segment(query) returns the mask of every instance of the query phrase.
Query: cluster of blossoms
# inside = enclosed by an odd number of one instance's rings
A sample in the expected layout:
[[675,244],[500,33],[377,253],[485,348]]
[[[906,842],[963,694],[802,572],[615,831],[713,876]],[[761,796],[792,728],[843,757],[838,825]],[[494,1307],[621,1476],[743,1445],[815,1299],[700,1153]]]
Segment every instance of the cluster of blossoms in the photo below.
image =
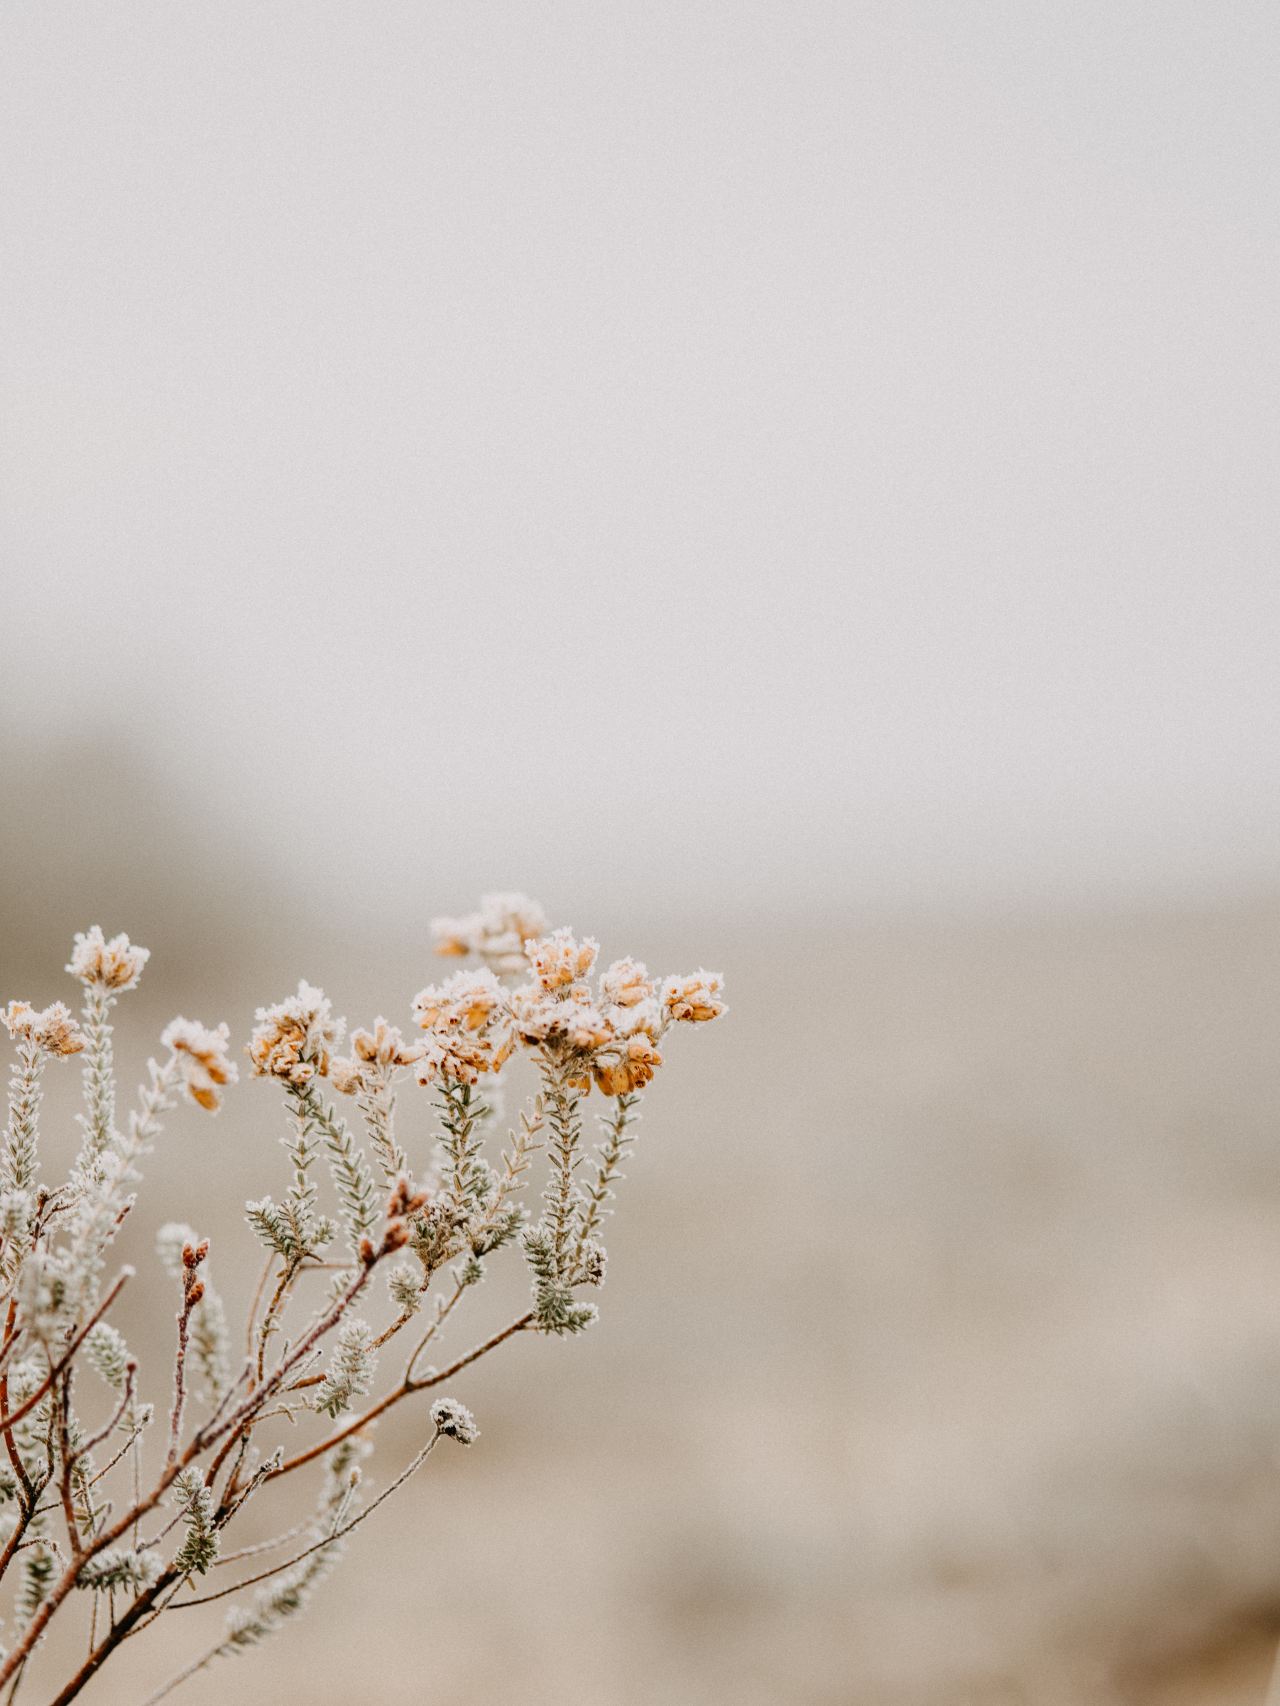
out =
[[420,1060],[426,1052],[425,1045],[407,1044],[399,1028],[379,1014],[372,1030],[356,1029],[351,1036],[351,1056],[332,1058],[329,1071],[331,1082],[340,1093],[354,1095],[369,1088],[372,1080],[385,1079],[395,1072]]
[[[597,971],[598,943],[551,926],[527,895],[487,895],[476,913],[435,923],[437,953],[480,962],[418,992],[408,1034],[382,1016],[349,1036],[323,991],[302,981],[290,998],[258,1009],[247,1051],[254,1075],[282,1086],[289,1115],[280,1139],[290,1162],[286,1194],[247,1201],[244,1215],[267,1256],[247,1320],[233,1333],[210,1275],[209,1242],[184,1222],[162,1226],[155,1245],[176,1302],[177,1342],[166,1404],[145,1401],[141,1367],[107,1315],[133,1270],[108,1278],[109,1249],[136,1206],[141,1162],[161,1137],[163,1119],[185,1099],[214,1114],[237,1077],[227,1026],[174,1017],[130,1111],[118,1118],[111,1010],[140,979],[148,951],[96,927],[76,936],[68,969],[83,985],[82,1012],[13,1000],[0,1017],[16,1047],[0,1166],[0,1577],[21,1577],[0,1655],[0,1692],[10,1703],[62,1606],[87,1601],[88,1654],[51,1702],[68,1706],[122,1641],[171,1610],[234,1597],[224,1637],[150,1699],[154,1702],[216,1659],[254,1645],[299,1613],[353,1531],[418,1470],[441,1438],[470,1446],[479,1435],[473,1414],[439,1387],[517,1333],[580,1334],[598,1315],[583,1295],[605,1283],[604,1228],[639,1117],[636,1100],[664,1059],[659,1045],[673,1025],[705,1023],[725,1012],[721,977],[704,971],[658,981],[630,957]],[[518,1252],[528,1270],[529,1294],[517,1318],[439,1368],[433,1361],[463,1299],[502,1249]],[[42,1075],[51,1059],[83,1055],[84,1105],[78,1151],[58,1185],[42,1180]],[[431,1431],[413,1459],[367,1501],[359,1461],[374,1448],[369,1426],[390,1407],[429,1392]],[[324,1472],[310,1520],[287,1507],[276,1539],[224,1554],[224,1534],[251,1498],[312,1465]],[[471,1092],[522,1050],[539,1080],[498,1154],[488,1150],[496,1099]],[[437,1093],[425,1157],[397,1126],[396,1083],[407,1073]],[[397,1380],[378,1392],[380,1348],[405,1331],[418,1336]],[[589,1151],[582,1096],[596,1087],[609,1099]],[[201,1593],[198,1577],[251,1558],[238,1583]],[[539,1208],[521,1198],[539,1153],[546,1164]],[[164,1448],[143,1456],[142,1437],[158,1418],[168,1421]],[[356,1100],[350,1124],[322,1094],[328,1085]],[[147,1456],[164,1465],[148,1484]]]
[[461,971],[440,985],[429,986],[420,991],[413,1003],[414,1016],[425,1037],[418,1073],[419,1082],[429,1084],[438,1077],[449,1082],[474,1084],[481,1073],[500,1070],[514,1047],[506,991],[488,966],[472,971]]
[[[302,982],[295,997],[258,1010],[249,1052],[255,1073],[301,1087],[317,1076],[329,1076],[338,1092],[358,1096],[373,1076],[416,1064],[419,1083],[477,1084],[482,1074],[498,1072],[519,1045],[569,1068],[568,1084],[585,1093],[595,1084],[608,1096],[628,1095],[648,1084],[663,1059],[658,1045],[671,1022],[701,1023],[724,1013],[722,976],[704,971],[654,982],[643,964],[629,957],[610,964],[592,984],[600,944],[564,928],[537,936],[532,926],[546,918],[540,907],[523,895],[494,895],[469,917],[435,921],[436,952],[450,958],[472,951],[490,962],[421,989],[411,1007],[423,1041],[408,1044],[400,1030],[380,1016],[372,1029],[353,1032],[350,1055],[334,1055],[345,1028],[322,991]],[[531,971],[531,980],[511,988],[501,980],[494,968]]]
[[12,1039],[29,1043],[51,1055],[66,1056],[80,1053],[85,1047],[85,1035],[63,1002],[55,1002],[42,1010],[35,1010],[25,1001],[12,1001],[0,1017]]
[[120,934],[108,941],[100,927],[95,925],[87,932],[75,934],[71,958],[65,969],[87,986],[118,994],[131,990],[137,985],[144,967],[150,956],[149,950],[130,943],[128,935]]
[[[566,1068],[570,1087],[586,1092],[594,1084],[610,1097],[632,1093],[646,1085],[663,1059],[658,1046],[670,1022],[705,1022],[725,1013],[722,976],[704,971],[654,984],[642,963],[628,957],[608,965],[593,989],[591,977],[599,952],[599,943],[562,928],[544,936],[525,936],[519,961],[505,953],[505,970],[532,970],[532,979],[509,990],[488,966],[459,973],[442,984],[426,987],[414,1000],[414,1016],[428,1039],[418,1079],[474,1084],[482,1072],[497,1072],[518,1043]],[[485,942],[474,921],[493,917],[483,909],[470,920],[437,921],[437,953],[456,956],[464,941]],[[523,922],[542,912],[528,903]],[[489,902],[519,900],[506,896],[489,898]]]
[[330,1000],[320,990],[301,980],[296,995],[276,1004],[258,1009],[248,1052],[256,1075],[273,1077],[300,1088],[316,1077],[328,1074],[332,1050],[341,1043],[346,1022],[333,1016]]
[[484,895],[478,911],[458,918],[441,917],[433,920],[431,927],[438,954],[459,957],[475,955],[500,973],[518,973],[524,970],[526,945],[549,930],[549,921],[541,906],[525,894],[513,892]]

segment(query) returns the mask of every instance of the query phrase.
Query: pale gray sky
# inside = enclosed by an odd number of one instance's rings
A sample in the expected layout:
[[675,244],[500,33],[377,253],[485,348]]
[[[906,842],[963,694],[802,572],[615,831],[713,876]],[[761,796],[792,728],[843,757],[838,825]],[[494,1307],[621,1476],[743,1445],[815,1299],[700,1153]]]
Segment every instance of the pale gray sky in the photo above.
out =
[[1277,307],[1280,15],[1271,4],[1162,1],[548,4],[15,2],[0,15],[0,315],[4,674],[7,726],[110,719],[181,783],[179,798],[302,861],[306,820],[325,824],[313,857],[326,893],[380,890],[432,873],[444,908],[493,882],[744,907],[1267,880],[1278,849]]

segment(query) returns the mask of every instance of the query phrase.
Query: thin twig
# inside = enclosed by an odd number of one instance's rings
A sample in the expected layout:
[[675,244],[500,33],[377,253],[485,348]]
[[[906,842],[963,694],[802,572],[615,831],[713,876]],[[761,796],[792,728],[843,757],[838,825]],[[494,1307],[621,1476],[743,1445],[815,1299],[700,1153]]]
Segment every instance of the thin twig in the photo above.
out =
[[289,1473],[323,1455],[407,1396],[440,1384],[517,1332],[527,1329],[533,1321],[533,1313],[529,1312],[516,1320],[446,1368],[428,1377],[410,1384],[403,1382],[361,1415],[323,1441],[287,1460],[268,1479],[275,1479]]
[[[89,1454],[111,1434],[133,1402],[137,1367],[136,1361],[130,1358],[126,1365],[123,1394],[119,1403],[107,1423],[96,1433],[74,1450],[71,1457],[72,1464]],[[127,1451],[133,1439],[137,1437],[136,1432],[122,1450]],[[93,1477],[95,1481],[101,1477]]]
[[430,1454],[441,1436],[438,1427],[426,1444],[399,1475],[361,1512],[331,1534],[269,1570],[260,1573],[222,1590],[172,1605],[169,1609],[187,1609],[213,1602],[260,1583],[296,1565],[315,1553],[335,1544],[371,1515],[388,1498],[413,1475]]
[[98,1307],[70,1342],[63,1356],[54,1364],[34,1392],[15,1410],[9,1413],[0,1424],[6,1439],[11,1438],[11,1431],[46,1395],[57,1378],[69,1364],[89,1332],[104,1316],[125,1284],[134,1274],[134,1268],[126,1266],[122,1268],[114,1284]]

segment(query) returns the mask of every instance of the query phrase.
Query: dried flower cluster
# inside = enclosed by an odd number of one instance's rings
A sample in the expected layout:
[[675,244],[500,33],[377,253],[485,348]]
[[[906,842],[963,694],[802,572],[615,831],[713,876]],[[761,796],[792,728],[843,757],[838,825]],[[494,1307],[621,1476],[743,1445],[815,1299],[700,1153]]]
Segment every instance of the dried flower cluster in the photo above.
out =
[[32,1045],[50,1056],[65,1056],[81,1052],[85,1046],[85,1037],[70,1012],[62,1002],[55,1002],[45,1009],[36,1011],[26,1002],[11,1001],[3,1014],[3,1021],[11,1037],[17,1042]]
[[[185,1223],[161,1226],[155,1245],[176,1309],[176,1346],[164,1391],[147,1395],[143,1373],[109,1314],[132,1270],[108,1276],[109,1249],[134,1210],[141,1162],[181,1100],[215,1114],[238,1077],[227,1026],[174,1018],[126,1120],[119,1121],[111,1008],[141,978],[148,951],[95,928],[76,936],[68,969],[83,985],[82,1012],[12,1000],[0,1015],[15,1048],[0,1174],[0,1439],[0,1576],[17,1583],[0,1656],[0,1692],[13,1702],[51,1619],[70,1605],[87,1606],[88,1655],[51,1701],[67,1706],[124,1640],[162,1616],[226,1597],[230,1607],[224,1636],[150,1697],[154,1701],[215,1660],[246,1651],[291,1621],[342,1555],[346,1537],[415,1473],[442,1437],[469,1446],[479,1433],[470,1411],[439,1388],[518,1333],[574,1334],[591,1325],[607,1262],[600,1234],[638,1118],[638,1095],[662,1064],[672,1026],[707,1022],[724,1012],[721,978],[706,972],[656,981],[632,958],[596,971],[597,942],[555,929],[526,895],[487,895],[476,913],[434,924],[437,953],[479,961],[418,992],[407,1032],[380,1016],[350,1036],[323,992],[303,982],[292,997],[259,1009],[247,1052],[254,1076],[277,1081],[285,1102],[286,1191],[245,1205],[264,1262],[236,1359],[206,1240]],[[485,1340],[436,1367],[429,1363],[491,1258],[506,1247],[526,1262],[530,1307]],[[40,1114],[47,1065],[80,1055],[86,1108],[60,1185],[42,1178]],[[426,1442],[372,1497],[364,1468],[381,1414],[430,1391]],[[521,1056],[533,1067],[534,1091],[494,1155],[495,1102],[480,1092]],[[282,1501],[277,1541],[229,1550],[228,1532],[250,1499]],[[421,1085],[435,1130],[402,1137],[396,1118],[401,1083]],[[539,1151],[547,1174],[536,1214],[520,1200]],[[319,1475],[311,1517],[300,1521],[293,1494],[310,1468]],[[583,1113],[598,1090],[600,1141],[588,1154]],[[400,1336],[409,1347],[398,1375],[381,1376]],[[353,1124],[325,1096],[328,1087],[355,1101]],[[227,1566],[234,1578],[228,1585],[194,1586]]]

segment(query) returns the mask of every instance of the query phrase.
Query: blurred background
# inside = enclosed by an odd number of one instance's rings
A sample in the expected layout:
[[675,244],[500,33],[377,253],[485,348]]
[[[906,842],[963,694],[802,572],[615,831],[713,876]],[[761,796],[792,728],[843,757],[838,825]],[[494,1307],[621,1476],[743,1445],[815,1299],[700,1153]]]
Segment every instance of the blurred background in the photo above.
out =
[[[433,973],[427,921],[507,886],[657,969],[723,968],[732,1015],[685,1038],[654,1088],[613,1236],[602,1324],[581,1342],[517,1343],[457,1385],[484,1430],[475,1453],[443,1455],[361,1533],[305,1624],[188,1686],[190,1702],[283,1700],[693,1706],[1263,1706],[1280,1626],[1280,824],[1277,304],[1280,21],[1270,5],[1125,0],[486,4],[15,3],[0,17],[0,384],[0,996],[63,997],[71,932],[95,921],[154,950],[121,1024],[128,1081],[175,1010],[248,1032],[254,1007],[311,978],[356,1022],[397,1016]],[[153,1165],[148,1216],[199,1219],[230,1305],[247,1301],[258,1263],[239,1205],[279,1183],[275,1098],[246,1083],[216,1124],[176,1119]],[[131,1643],[86,1698],[132,1706],[221,1620]],[[142,1274],[122,1319],[138,1341],[168,1334],[171,1303],[140,1234],[129,1235]],[[407,1452],[418,1425],[402,1414],[383,1433]]]

